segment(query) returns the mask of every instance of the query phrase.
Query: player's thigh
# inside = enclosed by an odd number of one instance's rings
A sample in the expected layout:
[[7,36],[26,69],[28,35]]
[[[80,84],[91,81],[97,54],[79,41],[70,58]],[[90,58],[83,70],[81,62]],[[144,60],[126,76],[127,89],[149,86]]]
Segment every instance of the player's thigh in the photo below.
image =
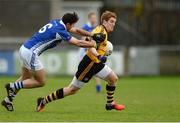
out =
[[21,75],[16,81],[16,82],[21,81],[32,78],[33,76],[31,71],[24,67],[22,67],[22,71]]

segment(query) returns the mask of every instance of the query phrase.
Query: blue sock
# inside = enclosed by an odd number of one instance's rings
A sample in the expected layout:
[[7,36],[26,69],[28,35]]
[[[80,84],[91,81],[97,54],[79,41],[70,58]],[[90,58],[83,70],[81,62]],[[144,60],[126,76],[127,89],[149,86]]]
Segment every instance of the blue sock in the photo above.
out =
[[101,91],[101,85],[96,85],[96,91],[99,92]]

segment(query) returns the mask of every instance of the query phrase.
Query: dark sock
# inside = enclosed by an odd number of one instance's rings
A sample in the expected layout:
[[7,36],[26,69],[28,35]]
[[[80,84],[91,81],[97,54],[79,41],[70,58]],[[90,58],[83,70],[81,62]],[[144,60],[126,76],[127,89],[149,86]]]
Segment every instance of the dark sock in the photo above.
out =
[[64,94],[63,89],[62,87],[61,89],[59,89],[45,97],[44,100],[45,104],[55,100],[64,98]]
[[109,104],[113,102],[114,101],[113,97],[115,89],[115,86],[111,86],[107,84],[106,86],[107,96],[107,103]]

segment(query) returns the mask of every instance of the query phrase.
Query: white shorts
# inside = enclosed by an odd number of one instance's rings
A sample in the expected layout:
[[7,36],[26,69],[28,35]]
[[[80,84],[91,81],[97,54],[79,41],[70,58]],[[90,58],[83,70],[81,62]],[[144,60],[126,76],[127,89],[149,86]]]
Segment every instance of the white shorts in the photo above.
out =
[[27,69],[35,71],[40,70],[44,68],[40,60],[39,61],[39,56],[35,53],[29,49],[25,47],[22,45],[19,51],[20,57],[20,59],[24,67],[28,68]]
[[[96,74],[95,76],[100,78],[104,80],[104,78],[105,80],[108,76],[112,71],[111,67],[110,69],[109,66],[105,65],[103,69]],[[79,88],[82,88],[85,83],[86,82],[83,82],[77,79],[76,76],[74,76],[72,81],[70,85],[72,85]]]

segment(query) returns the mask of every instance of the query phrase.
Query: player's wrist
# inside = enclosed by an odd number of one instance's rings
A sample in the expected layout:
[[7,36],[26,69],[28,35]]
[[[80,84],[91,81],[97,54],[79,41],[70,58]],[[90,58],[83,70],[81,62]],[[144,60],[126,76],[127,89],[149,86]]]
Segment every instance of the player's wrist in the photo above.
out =
[[94,34],[90,32],[90,35],[88,36],[92,37]]
[[95,41],[91,40],[92,42],[92,46],[93,48],[97,48],[97,45]]

